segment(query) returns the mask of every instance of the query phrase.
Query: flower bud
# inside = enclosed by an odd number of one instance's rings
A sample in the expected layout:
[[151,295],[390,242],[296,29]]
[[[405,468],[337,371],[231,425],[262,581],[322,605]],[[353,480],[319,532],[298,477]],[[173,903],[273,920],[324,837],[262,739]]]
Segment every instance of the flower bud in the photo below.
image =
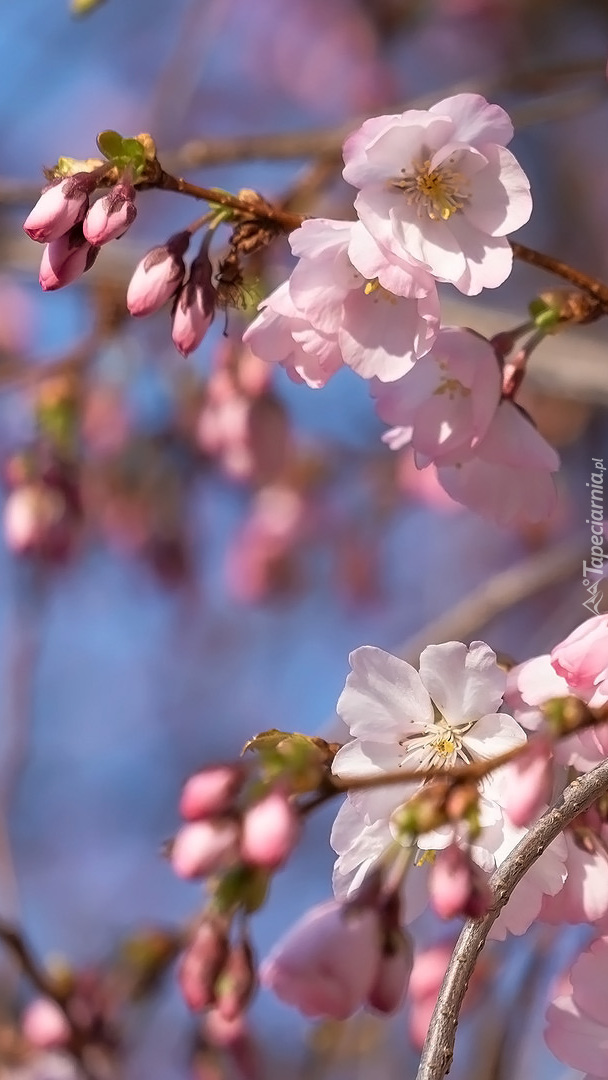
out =
[[487,912],[492,895],[480,868],[473,862],[468,852],[463,850],[454,842],[448,848],[438,851],[429,875],[429,894],[434,909],[441,918],[449,919],[459,916],[478,918]]
[[[557,674],[566,680],[573,693],[582,698],[594,707],[604,704],[608,699],[608,613],[587,620],[577,628],[562,642],[555,647],[551,654],[551,665]],[[599,472],[597,477],[603,480],[603,472]]]
[[45,998],[36,998],[26,1009],[22,1018],[22,1031],[24,1036],[32,1045],[39,1049],[51,1049],[65,1046],[69,1041],[71,1032],[69,1023],[64,1013],[53,1000]]
[[550,739],[542,735],[538,735],[531,739],[525,749],[503,768],[501,782],[504,791],[503,804],[506,815],[515,827],[524,826],[539,815],[548,803],[551,795],[553,777],[552,768],[552,744]]
[[244,939],[232,946],[215,987],[215,1001],[217,1010],[225,1021],[234,1021],[244,1011],[253,993],[255,986],[255,970],[252,950],[248,941]]
[[58,240],[83,218],[88,207],[89,194],[97,187],[97,178],[90,173],[81,172],[54,182],[44,188],[40,197],[24,223],[23,228],[33,240],[42,243]]
[[99,252],[99,247],[91,246],[84,237],[81,224],[76,224],[65,235],[47,244],[42,257],[39,275],[39,283],[44,291],[54,291],[70,284],[91,268]]
[[378,912],[371,908],[351,910],[333,900],[312,909],[280,940],[262,966],[260,973],[262,984],[275,992],[280,999],[297,1007],[305,1016],[328,1017],[339,1020],[347,1019],[367,1000],[375,982],[381,959],[381,940]]
[[190,233],[186,230],[172,236],[166,244],[155,248],[148,252],[136,267],[128,287],[126,300],[128,309],[131,315],[139,317],[148,315],[160,309],[175,293],[181,285],[185,273],[184,256],[190,241]]
[[135,219],[137,212],[134,200],[135,196],[135,189],[131,184],[118,183],[110,191],[95,202],[88,211],[83,223],[83,231],[86,238],[91,244],[101,245],[120,237],[126,232]]
[[215,1002],[214,986],[225,963],[228,951],[228,941],[221,927],[208,919],[198,927],[180,962],[178,970],[178,980],[182,994],[189,1008],[196,1011],[206,1008]]
[[200,345],[214,317],[216,302],[216,293],[212,281],[212,267],[207,252],[203,249],[192,264],[189,279],[182,287],[178,296],[173,314],[172,339],[179,352],[186,357]]
[[244,775],[243,770],[237,766],[227,765],[205,769],[188,778],[183,788],[179,806],[180,815],[188,821],[195,821],[224,813],[231,809],[234,799],[243,783]]
[[399,930],[391,933],[385,945],[376,978],[368,997],[368,1005],[380,1013],[391,1014],[399,1009],[405,997],[413,964],[413,946],[411,936]]
[[297,842],[299,834],[299,821],[297,813],[292,803],[284,792],[276,790],[264,797],[246,812],[243,822],[241,845],[241,854],[244,861],[252,865],[268,870],[275,870],[286,861]]
[[239,831],[235,822],[228,820],[211,822],[198,822],[185,825],[176,835],[171,852],[171,860],[174,871],[179,877],[188,878],[202,877],[229,866],[235,861],[238,854]]

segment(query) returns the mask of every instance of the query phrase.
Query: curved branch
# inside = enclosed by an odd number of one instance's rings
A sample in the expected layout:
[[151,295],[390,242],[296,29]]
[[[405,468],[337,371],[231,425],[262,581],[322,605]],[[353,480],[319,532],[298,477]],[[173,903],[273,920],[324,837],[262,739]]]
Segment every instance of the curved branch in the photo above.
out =
[[441,1080],[450,1069],[460,1009],[478,956],[484,945],[490,929],[521,879],[561,831],[608,789],[608,759],[588,773],[576,779],[566,788],[557,804],[546,812],[530,829],[489,881],[496,899],[484,919],[468,922],[460,934],[441,988],[426,1038],[416,1080]]

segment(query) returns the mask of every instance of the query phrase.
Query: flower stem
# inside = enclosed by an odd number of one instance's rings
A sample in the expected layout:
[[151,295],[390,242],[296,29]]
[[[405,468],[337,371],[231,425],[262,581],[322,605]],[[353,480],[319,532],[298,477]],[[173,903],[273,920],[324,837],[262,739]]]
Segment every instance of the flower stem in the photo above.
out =
[[560,260],[515,241],[510,241],[514,257],[528,264],[547,271],[562,278],[597,300],[604,314],[608,314],[608,285]]

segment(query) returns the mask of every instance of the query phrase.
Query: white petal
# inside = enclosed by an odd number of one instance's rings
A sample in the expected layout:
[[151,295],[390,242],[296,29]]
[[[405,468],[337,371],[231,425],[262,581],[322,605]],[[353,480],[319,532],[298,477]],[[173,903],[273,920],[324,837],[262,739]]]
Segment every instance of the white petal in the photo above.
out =
[[462,740],[465,747],[475,759],[485,760],[499,755],[525,742],[527,738],[526,734],[519,724],[510,715],[499,713],[493,713],[480,718]]
[[433,721],[432,704],[416,670],[406,662],[378,648],[371,646],[363,646],[350,654],[351,671],[337,705],[337,711],[355,737],[377,742],[394,742],[399,740],[405,731],[412,733],[416,730],[423,731],[425,726]]
[[422,653],[420,659],[420,677],[431,697],[448,722],[454,725],[477,719],[496,710],[500,706],[506,683],[506,674],[497,666],[495,653],[484,642],[473,642],[469,648],[461,642],[449,642],[442,644],[428,646]]

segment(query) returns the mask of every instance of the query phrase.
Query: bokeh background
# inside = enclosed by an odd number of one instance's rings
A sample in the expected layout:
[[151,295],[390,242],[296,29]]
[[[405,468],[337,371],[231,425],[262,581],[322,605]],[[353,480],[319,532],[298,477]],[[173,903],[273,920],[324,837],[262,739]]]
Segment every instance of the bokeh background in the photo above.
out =
[[[0,4],[0,449],[6,501],[26,482],[34,487],[27,538],[5,510],[0,554],[0,915],[22,924],[40,956],[61,956],[90,970],[115,962],[119,942],[145,925],[174,926],[197,908],[198,888],[175,880],[160,850],[178,824],[177,803],[182,780],[200,764],[235,756],[251,733],[271,727],[315,733],[330,730],[351,649],[369,641],[413,658],[428,639],[479,635],[519,660],[566,635],[584,616],[581,571],[590,459],[608,451],[606,333],[603,325],[543,345],[535,358],[524,398],[541,429],[561,449],[560,508],[551,523],[523,531],[501,531],[452,503],[405,458],[384,449],[366,386],[347,370],[321,392],[294,385],[243,356],[238,343],[247,316],[239,310],[220,317],[198,351],[183,362],[172,346],[167,312],[135,324],[123,302],[130,271],[148,248],[196,216],[196,205],[183,197],[155,192],[140,197],[138,220],[124,239],[104,250],[92,272],[64,292],[42,295],[37,284],[39,249],[20,231],[41,180],[41,168],[61,156],[91,157],[99,130],[114,128],[125,134],[153,133],[162,156],[176,170],[206,185],[254,188],[303,212],[352,217],[352,194],[340,180],[339,132],[360,117],[474,88],[513,111],[517,129],[513,148],[531,177],[536,210],[520,239],[601,277],[608,275],[608,4],[602,0],[106,0],[86,17],[74,18],[65,0],[22,0]],[[264,1076],[414,1077],[416,1061],[403,1016],[390,1025],[321,1032],[311,1041],[309,1029],[290,1011],[261,995],[252,1012]],[[577,936],[536,940],[515,949],[476,1027],[460,1040],[456,1074],[511,1078],[565,1074],[541,1048],[542,1008],[530,991],[518,1046],[504,1018],[520,999],[522,978],[540,993],[574,946]],[[211,1074],[191,1058],[197,1031],[169,976],[161,992],[132,1010],[123,1076],[175,1078],[234,1074],[223,1059]],[[276,879],[271,905],[255,921],[260,952],[306,907],[329,894],[331,812],[318,815],[292,865]],[[445,294],[448,319],[489,333],[525,321],[527,302],[553,282],[517,265],[505,288],[478,301]],[[318,131],[319,152],[240,159],[231,136]],[[290,268],[287,244],[279,240],[251,269],[251,293],[260,295],[279,281]],[[28,995],[9,965],[3,967],[4,1026],[8,1031]],[[23,1062],[0,1039],[0,1075],[51,1075],[34,1057]],[[475,602],[455,614],[461,633],[434,622],[472,593]],[[511,604],[522,570],[531,596]],[[500,613],[489,619],[497,575]],[[217,164],[196,165],[214,145]],[[430,924],[421,929],[426,939],[443,934]]]

